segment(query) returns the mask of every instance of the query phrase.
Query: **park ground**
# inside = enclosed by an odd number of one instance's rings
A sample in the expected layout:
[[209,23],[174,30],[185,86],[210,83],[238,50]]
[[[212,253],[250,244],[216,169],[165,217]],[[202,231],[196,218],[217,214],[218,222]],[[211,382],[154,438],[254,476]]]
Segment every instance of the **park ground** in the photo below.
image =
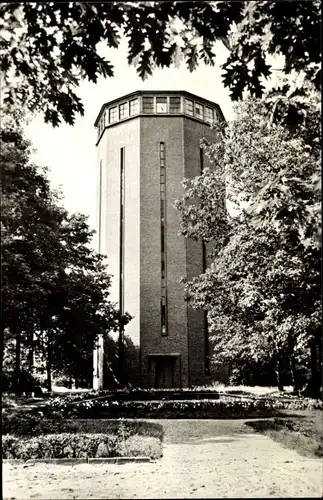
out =
[[3,498],[7,500],[12,499],[73,499],[118,498],[122,499],[143,498],[223,498],[321,497],[323,492],[323,471],[321,459],[303,456],[294,450],[286,448],[266,435],[257,433],[243,420],[157,420],[164,425],[164,457],[154,462],[145,464],[132,463],[121,465],[100,465],[84,464],[72,466],[39,464],[35,465],[3,465]]

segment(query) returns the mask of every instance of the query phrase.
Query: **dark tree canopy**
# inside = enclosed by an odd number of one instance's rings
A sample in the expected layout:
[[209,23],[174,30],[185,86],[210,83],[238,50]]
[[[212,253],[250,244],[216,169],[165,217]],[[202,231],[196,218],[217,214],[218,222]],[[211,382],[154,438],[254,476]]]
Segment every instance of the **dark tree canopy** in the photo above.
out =
[[270,1],[244,2],[216,1],[176,2],[162,1],[158,2],[58,2],[30,3],[8,2],[0,5],[0,69],[3,74],[3,98],[5,103],[24,104],[31,111],[44,111],[45,121],[56,126],[62,120],[73,125],[77,113],[83,114],[85,108],[74,90],[83,78],[96,83],[99,76],[112,77],[114,73],[112,64],[98,53],[98,42],[104,42],[109,48],[118,48],[122,37],[126,37],[128,45],[128,63],[134,64],[140,77],[144,79],[157,67],[170,67],[179,56],[183,57],[190,71],[196,69],[200,61],[213,66],[216,55],[212,44],[221,39],[229,51],[228,59],[223,66],[223,82],[230,90],[233,101],[242,98],[244,90],[257,97],[261,97],[263,90],[262,80],[270,75],[271,69],[266,60],[266,55],[282,54],[285,58],[284,72],[288,73],[293,70],[304,71],[309,79],[319,88],[321,55],[320,42],[320,1]]
[[[287,96],[271,91],[262,99],[249,98],[235,106],[236,116],[232,123],[214,125],[215,130],[219,129],[219,141],[212,144],[204,143],[205,152],[213,165],[199,176],[184,182],[184,196],[177,204],[181,217],[181,229],[184,236],[207,243],[209,252],[208,265],[204,273],[186,282],[187,300],[194,309],[202,309],[208,313],[209,330],[214,342],[214,363],[224,362],[243,372],[260,363],[276,363],[277,375],[282,371],[282,365],[287,365],[296,391],[305,383],[303,375],[311,373],[306,394],[317,397],[322,380],[321,363],[321,208],[321,163],[320,94],[306,81],[302,90],[294,91]],[[223,204],[224,199],[231,202],[231,206]],[[276,383],[281,386],[279,375]]]
[[59,195],[51,190],[45,170],[30,162],[30,144],[25,140],[21,131],[5,123],[0,134],[0,158],[3,175],[1,184],[2,194],[1,237],[2,311],[0,356],[2,365],[4,350],[11,341],[15,340],[15,359],[16,373],[20,372],[22,346],[34,353],[38,352],[47,363],[48,374],[52,368],[68,367],[73,375],[82,371],[82,364],[93,348],[99,335],[118,330],[120,324],[127,324],[130,319],[128,314],[122,315],[110,300],[111,277],[107,272],[104,257],[89,247],[94,232],[89,228],[86,217],[81,213],[69,214],[61,205]]

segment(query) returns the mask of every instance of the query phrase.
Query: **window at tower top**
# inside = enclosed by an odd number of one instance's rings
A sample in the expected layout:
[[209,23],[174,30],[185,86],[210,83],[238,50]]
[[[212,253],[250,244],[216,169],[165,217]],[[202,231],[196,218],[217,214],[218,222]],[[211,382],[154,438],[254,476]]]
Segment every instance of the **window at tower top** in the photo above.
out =
[[193,116],[193,101],[189,100],[190,99],[185,99],[185,110],[187,114]]
[[106,104],[102,109],[102,113],[96,123],[98,138],[99,140],[105,128],[138,115],[179,115],[183,114],[187,116],[209,124],[222,119],[221,113],[216,107],[216,105],[212,106],[212,102],[202,99],[199,101],[197,97],[188,93],[173,92],[161,91],[159,95],[155,92],[151,91],[152,95],[143,91],[143,96],[140,90],[137,95],[134,93],[128,96],[124,96],[119,99]]
[[132,116],[138,113],[139,111],[139,101],[138,99],[134,99],[129,102],[129,106],[130,116]]
[[201,104],[197,103],[195,103],[195,116],[198,118],[203,120],[203,106]]
[[149,114],[153,114],[154,112],[154,98],[152,97],[143,97],[142,101],[142,105],[143,113]]
[[129,114],[129,105],[127,101],[126,103],[119,104],[119,117],[120,121],[122,119],[128,118]]
[[167,97],[157,97],[156,100],[156,112],[159,113],[167,113],[168,109],[167,102]]
[[205,121],[210,122],[208,123],[212,123],[214,119],[213,109],[208,107],[205,107]]
[[170,97],[170,113],[180,113],[181,111],[181,98],[179,97]]
[[110,109],[109,110],[109,123],[113,123],[117,121],[117,108],[116,106]]

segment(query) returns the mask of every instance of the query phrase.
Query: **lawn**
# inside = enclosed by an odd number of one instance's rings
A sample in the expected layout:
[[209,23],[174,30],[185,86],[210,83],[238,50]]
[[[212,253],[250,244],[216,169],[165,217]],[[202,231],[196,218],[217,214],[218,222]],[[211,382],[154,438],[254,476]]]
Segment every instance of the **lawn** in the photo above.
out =
[[286,448],[292,449],[304,456],[311,458],[323,457],[323,423],[321,410],[298,410],[294,411],[286,410],[281,410],[282,416],[267,420],[248,422],[247,425],[253,428],[253,429],[266,435]]
[[[126,439],[131,436],[138,436],[142,447],[145,438],[158,440],[157,449],[161,445],[163,438],[162,426],[151,425],[137,419],[163,418],[174,419],[216,418],[221,419],[243,419],[254,418],[247,425],[285,446],[309,457],[323,456],[322,402],[292,396],[290,388],[280,394],[276,388],[236,386],[229,387],[217,384],[207,388],[194,388],[202,394],[217,390],[221,394],[220,399],[210,400],[177,400],[174,392],[174,401],[169,397],[154,401],[119,400],[116,393],[111,397],[108,393],[97,396],[94,392],[83,394],[69,394],[47,400],[47,408],[35,408],[31,411],[27,410],[26,404],[41,402],[33,398],[18,398],[6,397],[4,403],[3,432],[18,436],[14,429],[19,429],[18,435],[30,436],[62,433],[83,434],[117,435],[122,417],[128,418],[127,425]],[[24,415],[20,415],[16,424],[14,422],[14,414],[20,414],[19,408],[25,408]],[[7,416],[11,414],[11,422],[8,429]],[[45,415],[54,418],[47,419]]]

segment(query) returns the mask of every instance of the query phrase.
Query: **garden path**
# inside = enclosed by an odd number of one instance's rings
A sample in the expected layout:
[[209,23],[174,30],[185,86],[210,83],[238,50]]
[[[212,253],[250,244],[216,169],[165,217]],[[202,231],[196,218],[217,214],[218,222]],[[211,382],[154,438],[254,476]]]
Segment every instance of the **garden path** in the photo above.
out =
[[164,457],[156,462],[144,464],[104,465],[89,464],[70,466],[41,464],[30,466],[4,464],[3,498],[8,499],[80,499],[111,498],[130,499],[141,498],[145,499],[176,498],[219,498],[236,497],[245,498],[260,497],[265,498],[282,497],[322,497],[323,470],[321,460],[302,457],[294,451],[283,448],[268,437],[255,433],[240,420],[158,420],[165,427]]

